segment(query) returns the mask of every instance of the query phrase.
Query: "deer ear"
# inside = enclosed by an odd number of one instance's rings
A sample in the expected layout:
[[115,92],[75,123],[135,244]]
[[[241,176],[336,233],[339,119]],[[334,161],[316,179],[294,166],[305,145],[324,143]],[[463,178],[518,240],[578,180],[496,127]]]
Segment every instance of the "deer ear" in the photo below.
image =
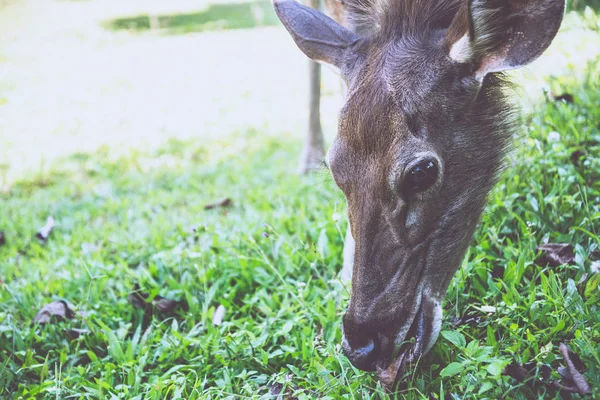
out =
[[[446,36],[450,57],[457,62],[471,62],[474,66],[475,75],[481,79],[487,74],[521,67],[533,61],[541,55],[551,43],[561,24],[565,7],[565,0],[468,0],[455,17]],[[462,31],[462,36],[457,34]]]
[[348,48],[351,44],[358,40],[358,36],[322,13],[312,8],[303,5],[293,0],[274,0],[275,12],[300,49],[311,59],[328,63],[342,69]]

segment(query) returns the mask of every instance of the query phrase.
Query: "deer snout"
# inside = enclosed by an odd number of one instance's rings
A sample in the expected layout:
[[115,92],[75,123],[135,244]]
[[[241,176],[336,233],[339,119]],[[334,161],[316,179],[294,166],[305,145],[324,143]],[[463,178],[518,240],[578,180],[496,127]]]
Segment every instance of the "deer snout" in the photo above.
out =
[[381,343],[376,332],[365,325],[357,324],[346,314],[342,326],[342,332],[343,336],[342,343],[342,348],[345,355],[356,368],[370,372],[375,371],[377,362],[381,353]]

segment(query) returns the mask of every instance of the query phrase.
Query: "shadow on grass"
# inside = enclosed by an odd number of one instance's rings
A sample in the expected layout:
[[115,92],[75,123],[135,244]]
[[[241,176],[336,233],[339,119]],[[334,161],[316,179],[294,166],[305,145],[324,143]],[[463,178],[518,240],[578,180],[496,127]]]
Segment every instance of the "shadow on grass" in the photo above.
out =
[[119,18],[108,21],[104,26],[113,30],[127,30],[141,32],[149,30],[157,30],[169,34],[183,34],[191,32],[198,32],[216,30],[245,29],[255,27],[276,25],[278,20],[269,1],[256,1],[250,2],[219,4],[210,5],[206,10],[189,13],[162,15],[140,15],[132,17]]

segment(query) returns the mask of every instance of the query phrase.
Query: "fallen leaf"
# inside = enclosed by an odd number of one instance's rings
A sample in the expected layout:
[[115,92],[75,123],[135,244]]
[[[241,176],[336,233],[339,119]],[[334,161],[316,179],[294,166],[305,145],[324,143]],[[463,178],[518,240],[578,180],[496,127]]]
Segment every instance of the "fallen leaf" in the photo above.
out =
[[149,297],[149,294],[141,291],[139,285],[136,283],[131,293],[128,294],[127,298],[130,303],[136,308],[141,308],[147,311],[151,309],[151,305],[145,300]]
[[452,327],[455,328],[465,325],[471,326],[475,326],[479,324],[481,321],[481,317],[474,315],[469,314],[465,314],[459,317],[452,317],[450,321]]
[[6,238],[5,233],[4,231],[0,231],[0,246],[5,245],[6,243]]
[[269,392],[272,396],[276,396],[279,397],[283,388],[283,384],[279,383],[276,383],[268,385]]
[[522,382],[529,376],[530,369],[525,367],[523,364],[513,363],[506,366],[503,372],[503,375],[509,376],[517,380],[517,382]]
[[219,326],[221,325],[224,318],[226,312],[226,308],[222,305],[219,305],[215,311],[213,315],[212,322],[214,326]]
[[541,256],[536,261],[537,264],[541,266],[550,266],[555,267],[560,265],[572,263],[575,257],[573,248],[570,244],[562,243],[555,243],[553,244],[546,244],[538,246],[537,249],[542,252]]
[[187,309],[187,305],[185,301],[179,301],[170,299],[157,295],[153,298],[151,302],[148,302],[149,294],[140,290],[140,286],[136,283],[132,291],[128,296],[128,301],[136,308],[141,308],[147,313],[152,313],[152,305],[162,314],[172,314],[178,306]]
[[153,300],[154,305],[159,312],[165,314],[171,314],[179,307],[186,309],[187,305],[185,301],[179,301],[165,298],[161,296],[157,295]]
[[270,395],[275,397],[275,399],[280,400],[296,400],[297,397],[292,396],[293,392],[297,390],[298,386],[292,382],[293,376],[289,374],[285,376],[286,385],[281,383],[277,382],[267,385]]
[[36,322],[42,325],[50,322],[57,321],[61,321],[67,319],[71,319],[75,316],[75,312],[72,310],[67,302],[63,300],[59,300],[48,304],[43,307],[42,308],[33,319],[33,322]]
[[577,150],[573,152],[572,152],[570,157],[573,164],[578,167],[580,164],[585,158],[585,152],[581,150]]
[[36,234],[36,238],[43,244],[44,244],[48,241],[49,236],[54,228],[55,224],[54,218],[50,215],[47,219],[46,224],[41,228],[40,228]]
[[559,95],[554,95],[553,98],[556,102],[557,101],[568,103],[573,103],[574,101],[574,97],[572,94],[568,93],[564,93]]
[[230,207],[234,204],[230,198],[223,198],[223,199],[216,201],[216,202],[205,205],[204,208],[206,210],[217,208],[223,208]]
[[88,329],[83,329],[73,328],[66,331],[67,335],[73,340],[78,339],[78,338],[87,334],[90,332]]
[[568,366],[566,367],[560,367],[556,370],[562,378],[560,382],[559,381],[549,380],[551,375],[551,370],[549,366],[545,365],[538,365],[534,362],[530,362],[525,364],[513,363],[506,366],[502,374],[512,377],[519,383],[523,382],[533,389],[542,385],[553,390],[583,394],[589,393],[590,388],[582,374],[578,371],[586,368],[578,355],[568,350],[567,346],[561,343],[559,349]]
[[583,395],[591,393],[591,389],[584,376],[579,372],[574,363],[572,359],[573,353],[569,351],[567,346],[563,343],[560,343],[559,349],[564,358],[567,365],[568,371],[571,377],[571,381],[573,382],[576,389],[579,394]]

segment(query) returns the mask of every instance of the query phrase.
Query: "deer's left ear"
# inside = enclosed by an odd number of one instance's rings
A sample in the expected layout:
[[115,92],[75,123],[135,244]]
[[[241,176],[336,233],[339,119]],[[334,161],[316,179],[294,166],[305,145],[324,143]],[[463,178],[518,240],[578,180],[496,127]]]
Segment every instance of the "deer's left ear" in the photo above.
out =
[[358,36],[352,32],[324,14],[312,8],[303,5],[293,0],[273,0],[275,12],[298,46],[308,57],[316,61],[322,61],[335,66],[342,70],[347,58],[349,46],[358,40]]
[[565,7],[565,0],[467,0],[454,18],[445,39],[450,57],[457,62],[473,64],[475,75],[481,79],[487,74],[521,67],[533,61],[541,55],[551,43],[559,28],[563,18]]

